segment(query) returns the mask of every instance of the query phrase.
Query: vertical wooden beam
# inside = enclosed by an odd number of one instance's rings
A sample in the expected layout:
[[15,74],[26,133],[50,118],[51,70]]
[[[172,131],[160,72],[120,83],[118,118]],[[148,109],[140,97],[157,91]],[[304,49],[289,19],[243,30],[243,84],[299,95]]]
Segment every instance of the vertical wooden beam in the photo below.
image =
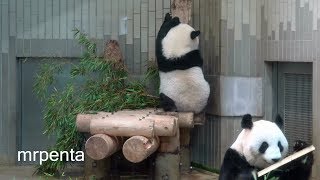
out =
[[313,179],[317,179],[320,175],[320,150],[319,152],[320,144],[319,140],[320,134],[319,130],[320,126],[320,114],[319,110],[320,106],[320,78],[319,80],[320,74],[320,62],[319,60],[313,62],[313,83],[312,81],[313,86],[313,90],[312,95],[313,103],[312,107],[313,107],[313,145],[315,146],[316,150],[315,152],[314,150],[314,159],[315,159],[312,171],[312,175]]
[[192,1],[190,0],[173,0],[172,5],[171,3],[171,8],[172,16],[176,16],[179,17],[181,22],[184,23],[190,23],[191,19],[191,15],[192,11],[191,12],[192,6]]

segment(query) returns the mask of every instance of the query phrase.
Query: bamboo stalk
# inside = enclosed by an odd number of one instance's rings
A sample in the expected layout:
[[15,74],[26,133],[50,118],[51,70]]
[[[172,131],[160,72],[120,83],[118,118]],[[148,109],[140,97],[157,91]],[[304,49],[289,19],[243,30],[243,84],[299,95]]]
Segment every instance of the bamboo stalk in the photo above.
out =
[[273,170],[277,169],[277,168],[286,164],[306,154],[315,150],[315,147],[312,145],[299,151],[291,155],[276,163],[258,172],[258,177],[260,177],[267,173],[272,171]]

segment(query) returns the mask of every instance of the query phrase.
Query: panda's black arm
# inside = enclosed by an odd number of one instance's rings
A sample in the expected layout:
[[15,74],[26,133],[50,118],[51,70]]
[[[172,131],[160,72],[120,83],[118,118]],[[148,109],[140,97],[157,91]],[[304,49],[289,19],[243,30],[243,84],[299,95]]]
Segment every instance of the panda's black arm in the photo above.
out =
[[203,63],[203,59],[202,58],[199,50],[195,50],[193,51],[192,51],[179,58],[171,59],[169,59],[169,60],[164,57],[161,57],[157,59],[158,65],[159,70],[163,72],[169,72],[175,70],[185,70],[194,67],[199,66],[197,67],[202,67]]
[[239,179],[252,180],[254,179],[253,174],[254,171],[255,173],[255,168],[248,163],[245,158],[238,153],[238,152],[233,149],[229,148],[226,152],[224,158],[220,171],[219,180],[237,180]]

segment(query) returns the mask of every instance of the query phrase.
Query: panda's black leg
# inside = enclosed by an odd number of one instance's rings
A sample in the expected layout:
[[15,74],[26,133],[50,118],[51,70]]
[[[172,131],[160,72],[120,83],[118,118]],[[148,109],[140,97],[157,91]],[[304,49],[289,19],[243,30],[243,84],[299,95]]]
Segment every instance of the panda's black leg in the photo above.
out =
[[165,111],[177,111],[177,107],[175,106],[175,102],[170,98],[164,94],[162,93],[160,93],[160,105],[164,110]]

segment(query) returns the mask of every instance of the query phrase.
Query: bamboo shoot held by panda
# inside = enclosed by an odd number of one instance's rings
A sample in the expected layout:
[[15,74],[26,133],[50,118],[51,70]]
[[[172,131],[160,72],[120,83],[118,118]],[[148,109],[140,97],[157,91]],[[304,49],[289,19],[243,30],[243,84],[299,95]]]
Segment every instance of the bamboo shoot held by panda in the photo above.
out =
[[121,137],[114,137],[103,134],[98,134],[91,136],[86,142],[85,146],[86,152],[88,156],[95,160],[100,160],[105,158],[111,155],[121,148],[122,142],[123,141]]
[[154,115],[144,116],[132,114],[114,114],[111,116],[105,116],[97,117],[91,120],[90,125],[90,134],[107,134],[115,136],[132,136],[139,135],[147,137],[153,137],[154,135],[161,136],[173,136],[176,132],[177,128],[177,118],[172,116],[166,116]]
[[131,162],[136,163],[140,162],[147,158],[149,156],[156,151],[159,146],[159,138],[157,137],[148,138],[141,136],[134,136],[130,138],[124,143],[122,151],[125,158]]

